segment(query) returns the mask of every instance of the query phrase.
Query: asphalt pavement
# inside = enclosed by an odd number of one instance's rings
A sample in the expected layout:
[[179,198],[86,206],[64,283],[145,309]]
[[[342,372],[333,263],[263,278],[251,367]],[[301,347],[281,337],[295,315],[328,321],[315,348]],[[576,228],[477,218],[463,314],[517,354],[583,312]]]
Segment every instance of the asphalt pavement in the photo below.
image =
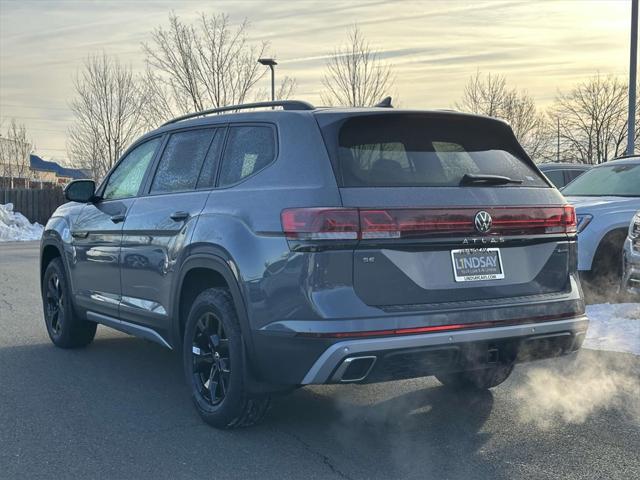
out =
[[197,478],[244,479],[486,479],[640,479],[640,356],[582,350],[577,357],[549,360],[517,367],[509,381],[487,393],[458,395],[447,391],[433,378],[379,384],[304,388],[276,400],[266,420],[255,428],[219,432],[202,423],[191,405],[177,356],[159,346],[100,327],[95,341],[88,348],[70,351],[55,348],[46,336],[38,287],[38,243],[0,244],[0,478],[165,479]]

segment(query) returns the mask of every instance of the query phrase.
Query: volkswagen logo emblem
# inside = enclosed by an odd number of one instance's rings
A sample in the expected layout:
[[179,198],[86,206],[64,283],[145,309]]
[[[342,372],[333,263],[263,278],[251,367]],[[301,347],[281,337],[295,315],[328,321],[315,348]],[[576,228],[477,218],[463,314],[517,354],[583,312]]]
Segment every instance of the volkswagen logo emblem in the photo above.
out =
[[487,233],[491,229],[492,225],[492,218],[490,214],[485,211],[479,211],[475,216],[474,220],[474,224],[477,231],[481,233]]

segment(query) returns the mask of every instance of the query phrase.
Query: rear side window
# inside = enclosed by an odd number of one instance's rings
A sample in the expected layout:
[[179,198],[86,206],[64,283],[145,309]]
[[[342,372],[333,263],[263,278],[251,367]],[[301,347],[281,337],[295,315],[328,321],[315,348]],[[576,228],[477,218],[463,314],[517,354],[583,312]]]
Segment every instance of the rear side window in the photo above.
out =
[[204,163],[210,165],[216,163],[220,149],[215,146],[218,135],[215,129],[205,129],[201,130],[191,130],[172,134],[162,155],[151,188],[151,193],[160,193],[193,190],[196,186]]
[[219,185],[223,186],[235,183],[263,169],[274,160],[276,152],[274,131],[272,127],[266,125],[262,126],[255,126],[230,126],[221,169]]
[[524,186],[548,186],[544,179],[520,157],[519,149],[514,147],[515,138],[485,121],[479,122],[468,119],[455,119],[393,114],[356,117],[345,121],[338,134],[338,168],[342,186],[350,187],[457,186],[465,173],[476,174],[501,175],[520,180]]
[[568,170],[565,172],[566,178],[566,183],[569,183],[584,173],[585,173],[585,170],[575,170],[571,169],[573,170]]
[[544,173],[554,185],[558,188],[560,188],[565,185],[566,181],[565,183],[564,172],[561,170],[550,170],[552,171],[548,171],[544,172]]

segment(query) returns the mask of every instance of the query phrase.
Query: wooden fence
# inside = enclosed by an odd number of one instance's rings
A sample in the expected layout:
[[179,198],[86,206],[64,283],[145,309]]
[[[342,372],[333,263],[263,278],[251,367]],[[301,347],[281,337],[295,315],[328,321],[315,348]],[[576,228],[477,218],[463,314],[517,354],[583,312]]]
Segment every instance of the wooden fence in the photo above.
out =
[[44,226],[57,207],[66,202],[61,188],[54,188],[52,189],[0,189],[0,204],[12,203],[14,206],[14,211],[19,212],[29,219],[30,222],[38,222]]

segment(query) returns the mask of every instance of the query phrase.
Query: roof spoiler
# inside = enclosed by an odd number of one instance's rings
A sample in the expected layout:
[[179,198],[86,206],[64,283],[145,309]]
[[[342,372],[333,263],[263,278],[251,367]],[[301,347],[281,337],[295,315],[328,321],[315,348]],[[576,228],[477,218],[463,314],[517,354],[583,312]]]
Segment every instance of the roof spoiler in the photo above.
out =
[[374,105],[374,107],[383,108],[393,108],[392,102],[392,98],[391,96],[387,96],[378,103]]

